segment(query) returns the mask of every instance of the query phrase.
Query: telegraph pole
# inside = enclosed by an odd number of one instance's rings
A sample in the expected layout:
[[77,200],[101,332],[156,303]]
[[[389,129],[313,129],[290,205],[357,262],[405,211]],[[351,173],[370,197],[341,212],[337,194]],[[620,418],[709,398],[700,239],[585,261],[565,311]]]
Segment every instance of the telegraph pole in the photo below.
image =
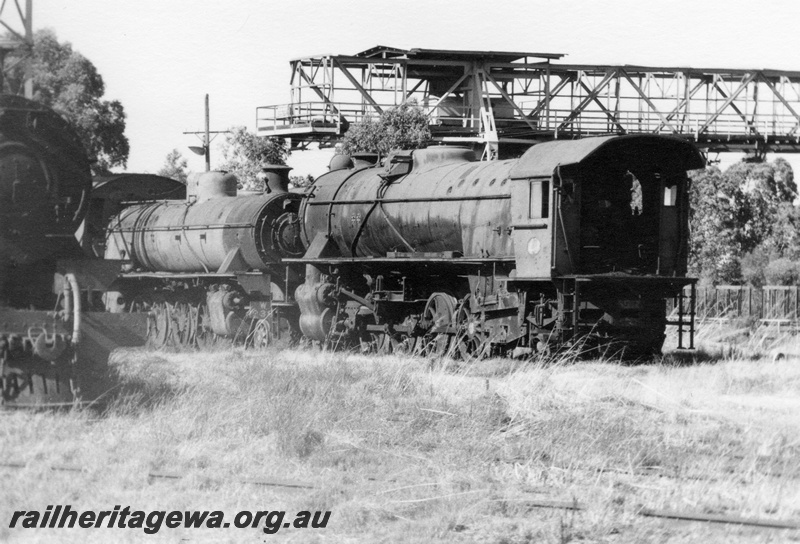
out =
[[189,149],[194,153],[205,157],[205,171],[210,171],[210,151],[211,135],[214,134],[226,133],[229,131],[210,131],[210,117],[209,94],[205,94],[205,127],[204,131],[190,131],[182,133],[187,134],[202,135],[203,145],[202,146],[189,146]]
[[206,172],[210,171],[210,119],[209,98],[209,94],[205,94],[205,131],[204,140],[205,154]]

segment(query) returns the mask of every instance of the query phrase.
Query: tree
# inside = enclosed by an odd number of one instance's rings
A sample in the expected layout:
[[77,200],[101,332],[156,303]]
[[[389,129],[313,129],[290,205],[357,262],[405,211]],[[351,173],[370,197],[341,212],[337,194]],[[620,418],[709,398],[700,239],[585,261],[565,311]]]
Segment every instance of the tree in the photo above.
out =
[[734,281],[741,274],[738,258],[741,245],[740,226],[743,220],[739,215],[741,208],[736,204],[743,199],[740,191],[733,187],[718,168],[712,167],[692,175],[690,198],[692,202],[690,220],[691,241],[689,263],[690,272],[714,283]]
[[303,188],[310,187],[314,183],[315,179],[312,175],[309,174],[305,176],[290,176],[290,183],[296,188]]
[[177,149],[174,149],[166,156],[164,166],[158,171],[158,175],[170,178],[179,181],[184,184],[187,184],[188,172],[187,170],[188,162]]
[[279,138],[261,137],[247,131],[246,126],[230,127],[222,148],[223,156],[225,160],[219,169],[233,173],[237,176],[240,188],[251,189],[262,189],[264,183],[260,176],[262,168],[269,164],[284,164],[288,154],[288,150],[284,140]]
[[[120,101],[102,99],[105,92],[104,82],[93,63],[74,50],[69,42],[59,43],[53,30],[46,29],[35,32],[32,63],[34,100],[54,109],[71,123],[77,132],[93,164],[92,169],[95,174],[108,174],[111,167],[126,166],[130,150],[128,138],[124,135],[126,114]],[[14,64],[19,58],[20,53],[13,52],[8,56],[7,65],[14,67],[4,82],[4,92],[19,93],[23,83],[23,63]]]
[[800,236],[800,211],[791,203],[798,197],[791,167],[783,158],[770,163],[736,163],[723,173],[716,167],[694,174],[691,191],[692,201],[690,271],[714,283],[737,283],[743,280],[756,284],[765,281],[765,267],[772,260],[785,257],[793,259]]
[[416,101],[412,100],[394,108],[383,111],[377,119],[368,118],[361,122],[352,124],[344,136],[342,150],[346,154],[351,154],[359,152],[377,152],[383,157],[393,150],[403,150],[424,147],[431,137],[428,125],[429,121],[422,108],[417,105]]

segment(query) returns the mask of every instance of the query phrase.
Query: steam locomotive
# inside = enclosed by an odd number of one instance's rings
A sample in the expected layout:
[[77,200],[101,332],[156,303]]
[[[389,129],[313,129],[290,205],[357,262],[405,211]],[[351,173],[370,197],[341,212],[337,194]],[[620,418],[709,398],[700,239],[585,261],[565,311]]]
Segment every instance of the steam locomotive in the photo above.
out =
[[468,356],[546,351],[574,345],[633,357],[660,352],[665,336],[667,299],[681,298],[676,324],[687,334],[693,331],[691,301],[683,301],[688,254],[688,170],[704,167],[703,157],[691,143],[668,136],[630,135],[544,143],[534,146],[519,159],[479,163],[470,149],[439,147],[394,153],[382,166],[344,160],[301,195],[287,190],[286,168],[268,168],[269,186],[263,195],[236,196],[232,177],[215,172],[198,178],[188,200],[131,205],[109,223],[106,257],[131,263],[106,302],[110,312],[133,307],[147,308],[154,316],[150,335],[160,345],[169,340],[195,344],[209,332],[216,336],[249,338],[263,345],[287,330],[317,343],[379,351]]
[[108,218],[131,201],[180,195],[184,189],[181,183],[156,176],[126,174],[92,182],[89,161],[76,133],[60,116],[48,108],[18,96],[0,95],[0,404],[19,406],[51,404],[72,404],[78,397],[95,398],[104,391],[107,357],[111,350],[120,346],[141,345],[146,339],[148,315],[144,313],[109,314],[103,307],[101,299],[118,276],[119,265],[97,258],[93,242],[103,238]]
[[[305,196],[300,212],[305,256],[283,262],[305,265],[305,280],[295,293],[300,312],[299,326],[306,337],[322,342],[365,343],[379,350],[461,355],[542,351],[572,345],[635,357],[661,351],[667,323],[666,300],[680,297],[693,280],[686,277],[688,249],[688,170],[704,167],[704,159],[694,145],[676,138],[646,135],[624,135],[535,144],[519,159],[478,163],[470,150],[442,147],[395,153],[383,167],[338,170],[319,177]],[[681,300],[677,326],[690,333],[693,326],[690,302]]]
[[92,398],[87,371],[101,374],[109,352],[116,346],[176,343],[196,346],[223,336],[263,346],[283,337],[371,351],[472,356],[554,350],[569,345],[633,356],[659,352],[665,337],[667,299],[679,299],[676,325],[692,339],[694,300],[684,300],[688,249],[688,170],[704,167],[703,157],[693,145],[677,138],[648,135],[610,136],[537,144],[518,159],[480,162],[469,148],[442,147],[396,152],[381,165],[343,158],[302,194],[289,190],[287,166],[265,168],[266,192],[238,194],[233,176],[213,172],[194,177],[187,186],[152,176],[121,176],[92,184],[88,161],[74,131],[53,111],[18,97],[0,96],[0,385],[4,403],[71,402],[77,396],[75,375],[83,375],[82,395]]
[[296,306],[291,300],[291,293],[302,279],[281,261],[303,254],[298,213],[302,196],[289,191],[288,167],[275,165],[265,169],[266,191],[254,194],[237,194],[237,179],[231,174],[212,172],[190,178],[187,199],[154,201],[131,205],[112,218],[106,227],[105,260],[122,263],[123,269],[113,291],[105,293],[105,309],[110,312],[145,311],[151,315],[149,338],[156,347],[168,344],[201,345],[220,337],[243,339],[254,345],[262,346],[272,342],[273,327],[284,324],[284,330],[297,320]]

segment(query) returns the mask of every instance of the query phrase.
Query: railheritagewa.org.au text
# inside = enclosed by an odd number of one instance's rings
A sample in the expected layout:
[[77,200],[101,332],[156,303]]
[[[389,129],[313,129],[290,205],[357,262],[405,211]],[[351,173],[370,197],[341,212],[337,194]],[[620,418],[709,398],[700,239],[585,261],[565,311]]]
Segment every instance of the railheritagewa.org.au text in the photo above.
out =
[[101,529],[99,528],[141,530],[148,534],[158,533],[162,528],[172,529],[221,528],[261,528],[265,534],[273,534],[284,528],[307,529],[321,529],[326,527],[331,516],[331,511],[301,511],[294,514],[276,510],[240,511],[231,517],[220,511],[134,510],[129,506],[116,505],[112,510],[74,510],[71,505],[48,505],[44,511],[36,510],[18,510],[13,512],[8,527],[12,529]]

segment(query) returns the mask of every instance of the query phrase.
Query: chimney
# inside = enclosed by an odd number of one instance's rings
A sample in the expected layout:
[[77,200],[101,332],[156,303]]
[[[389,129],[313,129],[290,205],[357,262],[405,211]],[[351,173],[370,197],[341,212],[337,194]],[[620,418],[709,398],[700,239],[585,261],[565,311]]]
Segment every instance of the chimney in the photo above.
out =
[[285,165],[270,164],[263,167],[262,170],[264,174],[267,188],[266,193],[284,193],[288,192],[289,180],[289,172],[293,168]]

